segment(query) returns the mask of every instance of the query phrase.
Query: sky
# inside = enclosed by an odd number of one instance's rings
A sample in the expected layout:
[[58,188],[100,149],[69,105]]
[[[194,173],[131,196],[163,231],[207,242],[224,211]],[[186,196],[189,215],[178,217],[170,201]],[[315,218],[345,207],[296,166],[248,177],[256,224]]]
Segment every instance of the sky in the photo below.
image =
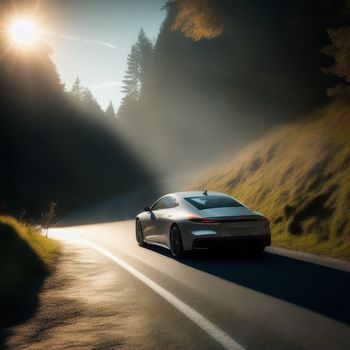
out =
[[83,87],[89,87],[103,109],[112,101],[116,111],[123,96],[121,92],[121,84],[126,68],[126,59],[141,27],[143,27],[148,37],[152,40],[156,39],[161,25],[165,17],[165,11],[161,10],[166,0],[46,0],[45,16],[39,26],[44,33],[43,38],[51,47],[53,51],[51,57],[55,64],[62,81],[69,90],[78,75]]

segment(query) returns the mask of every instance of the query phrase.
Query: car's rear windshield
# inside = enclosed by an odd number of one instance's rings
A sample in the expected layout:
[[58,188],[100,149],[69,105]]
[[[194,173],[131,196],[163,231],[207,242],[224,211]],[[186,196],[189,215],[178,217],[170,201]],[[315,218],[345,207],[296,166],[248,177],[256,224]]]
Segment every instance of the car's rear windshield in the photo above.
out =
[[236,207],[242,207],[244,206],[232,198],[227,196],[218,196],[210,195],[206,196],[204,195],[202,196],[186,197],[185,200],[187,201],[195,207],[200,210],[215,208]]

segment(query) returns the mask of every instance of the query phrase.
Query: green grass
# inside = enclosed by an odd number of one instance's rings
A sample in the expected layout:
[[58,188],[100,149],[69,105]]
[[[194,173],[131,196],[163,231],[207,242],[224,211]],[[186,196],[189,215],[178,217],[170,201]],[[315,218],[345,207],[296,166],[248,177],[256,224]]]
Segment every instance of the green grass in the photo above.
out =
[[17,302],[17,297],[29,289],[31,285],[41,283],[45,277],[53,268],[57,257],[59,253],[59,244],[55,241],[42,236],[40,232],[33,227],[8,216],[0,216],[0,301],[0,308],[9,302],[13,303]]
[[270,219],[274,245],[350,260],[350,113],[350,105],[343,101],[337,101],[309,115],[301,121],[277,128],[242,151],[229,162],[214,167],[195,181],[191,188],[196,189],[201,188],[229,193],[255,210],[261,211]]

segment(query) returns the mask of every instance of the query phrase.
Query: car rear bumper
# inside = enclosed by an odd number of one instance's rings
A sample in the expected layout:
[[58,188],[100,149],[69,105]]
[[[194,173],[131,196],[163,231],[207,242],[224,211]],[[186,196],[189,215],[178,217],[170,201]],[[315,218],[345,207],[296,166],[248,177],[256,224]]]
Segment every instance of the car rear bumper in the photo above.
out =
[[263,234],[265,235],[243,236],[217,237],[205,237],[197,238],[193,241],[192,248],[194,250],[226,250],[226,251],[247,249],[265,247],[271,245],[271,234]]

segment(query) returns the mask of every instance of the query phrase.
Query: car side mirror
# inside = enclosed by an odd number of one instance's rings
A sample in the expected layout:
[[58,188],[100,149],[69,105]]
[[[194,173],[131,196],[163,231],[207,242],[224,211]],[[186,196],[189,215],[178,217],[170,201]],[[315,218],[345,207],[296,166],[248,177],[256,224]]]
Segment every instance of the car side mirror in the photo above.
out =
[[147,206],[145,208],[144,206],[144,211],[149,212],[151,212],[151,208]]

